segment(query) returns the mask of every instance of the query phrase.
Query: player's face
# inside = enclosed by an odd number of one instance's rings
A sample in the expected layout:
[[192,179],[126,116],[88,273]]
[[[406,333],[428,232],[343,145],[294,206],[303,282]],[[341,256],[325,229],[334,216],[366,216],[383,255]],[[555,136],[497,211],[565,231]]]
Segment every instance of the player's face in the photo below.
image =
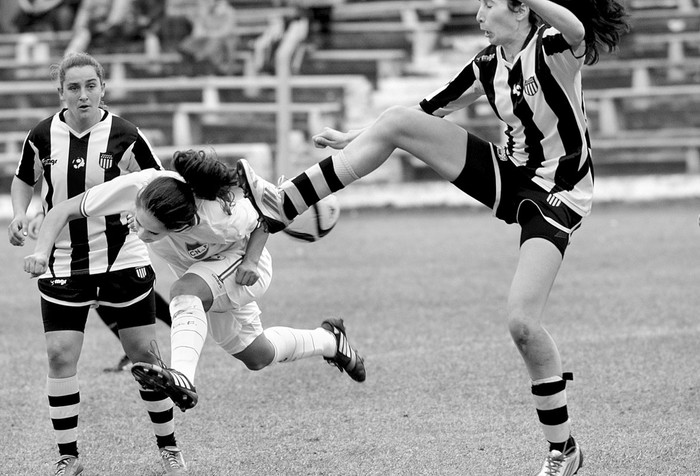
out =
[[98,108],[104,93],[104,85],[98,76],[94,67],[86,65],[69,68],[65,73],[65,79],[59,91],[60,97],[65,103],[69,114],[74,121],[82,126],[90,127],[99,121],[100,115]]
[[518,29],[519,23],[516,14],[509,7],[508,0],[479,0],[480,5],[476,17],[481,29],[484,33],[490,44],[504,46],[517,40],[514,34]]
[[132,229],[136,232],[138,237],[145,243],[151,243],[160,240],[172,232],[172,230],[168,230],[150,211],[140,207],[136,207],[133,218]]

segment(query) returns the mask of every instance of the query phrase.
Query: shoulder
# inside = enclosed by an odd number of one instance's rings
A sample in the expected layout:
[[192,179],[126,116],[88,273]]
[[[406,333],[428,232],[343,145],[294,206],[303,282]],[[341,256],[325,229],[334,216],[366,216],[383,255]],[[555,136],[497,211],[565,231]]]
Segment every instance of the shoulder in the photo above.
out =
[[497,60],[497,47],[493,45],[489,45],[476,54],[472,62],[478,65],[480,65],[493,62]]
[[57,113],[53,115],[44,119],[39,122],[30,130],[29,135],[30,140],[35,140],[42,137],[50,137],[51,129],[54,119],[57,119],[57,115],[60,113]]

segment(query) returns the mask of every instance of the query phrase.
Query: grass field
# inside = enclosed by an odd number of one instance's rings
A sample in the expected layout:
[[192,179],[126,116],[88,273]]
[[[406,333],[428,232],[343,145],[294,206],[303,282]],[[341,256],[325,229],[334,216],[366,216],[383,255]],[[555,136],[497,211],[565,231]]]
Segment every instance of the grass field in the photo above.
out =
[[[281,364],[253,373],[208,341],[198,371],[199,406],[184,414],[177,412],[178,439],[194,475],[358,475],[534,475],[546,453],[529,392],[529,380],[504,323],[505,298],[517,258],[518,228],[500,223],[485,212],[453,209],[345,213],[335,231],[316,244],[298,243],[282,235],[272,237],[269,246],[275,261],[275,278],[262,304],[264,325],[317,326],[324,317],[335,314],[345,317],[350,339],[366,357],[368,380],[359,385],[318,359]],[[696,445],[700,434],[699,323],[700,231],[696,224],[698,204],[686,203],[599,206],[575,235],[547,308],[546,325],[559,344],[566,370],[576,375],[567,389],[574,432],[587,457],[581,476],[696,475],[700,460]],[[0,281],[1,322],[0,450],[2,475],[45,475],[57,457],[44,394],[46,362],[35,283],[21,273],[21,259],[30,250],[14,248],[1,244],[5,265]],[[161,474],[154,439],[130,374],[104,374],[101,368],[114,364],[121,353],[118,343],[97,318],[90,320],[80,366],[82,405],[79,443],[88,476]],[[168,356],[168,329],[158,326],[161,349]]]

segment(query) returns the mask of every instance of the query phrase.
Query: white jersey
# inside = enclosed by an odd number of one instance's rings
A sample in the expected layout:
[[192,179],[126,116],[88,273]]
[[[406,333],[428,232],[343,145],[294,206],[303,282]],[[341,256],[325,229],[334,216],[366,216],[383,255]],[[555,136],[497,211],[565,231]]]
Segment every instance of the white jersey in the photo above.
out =
[[506,124],[506,139],[502,152],[539,186],[557,197],[582,216],[588,215],[591,207],[593,187],[593,172],[589,139],[581,85],[581,69],[585,59],[575,55],[561,33],[552,27],[543,26],[538,29],[533,29],[524,46],[511,64],[506,60],[502,46],[490,45],[480,52],[446,85],[425,98],[420,104],[424,111],[432,115],[443,116],[468,105],[484,94],[497,116]]
[[[258,225],[258,215],[249,200],[243,199],[231,204],[231,214],[226,212],[219,201],[203,200],[197,199],[197,224],[183,231],[171,233],[162,239],[148,244],[151,251],[163,259],[180,275],[194,263],[207,259],[216,259],[216,255],[228,250],[240,250],[243,255],[250,235]],[[134,210],[136,197],[141,190],[156,177],[169,176],[182,180],[181,176],[171,171],[159,171],[151,169],[123,176],[88,190],[85,195],[81,204],[81,213],[86,217],[120,213],[124,215]]]

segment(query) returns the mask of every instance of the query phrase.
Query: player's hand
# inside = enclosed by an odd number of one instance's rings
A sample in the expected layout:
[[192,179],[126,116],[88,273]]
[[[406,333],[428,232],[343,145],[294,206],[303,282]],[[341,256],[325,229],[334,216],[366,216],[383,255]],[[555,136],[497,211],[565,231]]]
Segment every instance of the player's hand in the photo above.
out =
[[48,265],[48,256],[38,253],[33,254],[29,255],[24,258],[24,271],[30,274],[34,277],[40,276],[47,271]]
[[27,228],[27,232],[29,237],[36,240],[39,234],[39,231],[43,222],[45,215],[42,213],[40,213],[30,220]]
[[17,246],[23,246],[26,238],[28,234],[27,230],[28,228],[28,220],[26,216],[18,216],[13,219],[10,223],[8,227],[8,233],[9,241],[12,245]]
[[257,269],[257,265],[251,262],[247,262],[244,260],[239,266],[236,272],[235,279],[235,283],[245,286],[250,286],[256,283],[260,277]]
[[348,145],[351,140],[348,133],[343,132],[327,127],[326,126],[322,132],[313,136],[312,139],[313,143],[316,148],[321,148],[330,147],[337,150],[342,149]]

